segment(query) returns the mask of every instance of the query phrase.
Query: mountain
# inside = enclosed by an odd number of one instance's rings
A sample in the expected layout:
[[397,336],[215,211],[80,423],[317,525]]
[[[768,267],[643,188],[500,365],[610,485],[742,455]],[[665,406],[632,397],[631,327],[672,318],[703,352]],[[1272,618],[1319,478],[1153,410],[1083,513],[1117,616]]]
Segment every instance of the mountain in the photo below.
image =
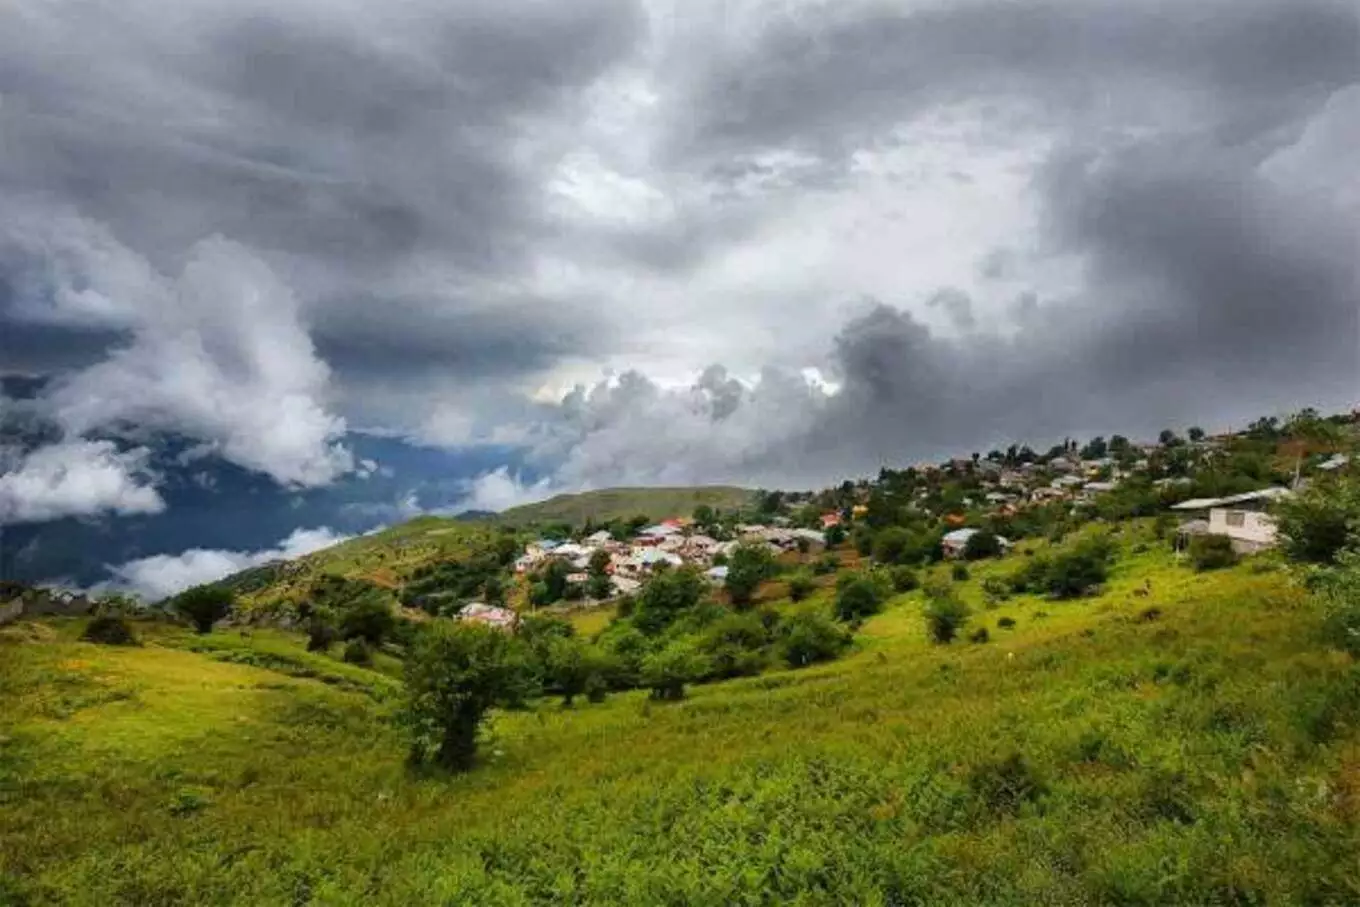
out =
[[696,487],[633,487],[613,488],[575,494],[563,494],[538,503],[511,508],[501,513],[497,519],[504,524],[519,526],[537,522],[565,522],[575,526],[590,520],[598,523],[644,515],[654,521],[672,517],[689,517],[698,506],[705,505],[718,510],[736,510],[751,504],[754,494],[752,490],[729,486],[700,486]]

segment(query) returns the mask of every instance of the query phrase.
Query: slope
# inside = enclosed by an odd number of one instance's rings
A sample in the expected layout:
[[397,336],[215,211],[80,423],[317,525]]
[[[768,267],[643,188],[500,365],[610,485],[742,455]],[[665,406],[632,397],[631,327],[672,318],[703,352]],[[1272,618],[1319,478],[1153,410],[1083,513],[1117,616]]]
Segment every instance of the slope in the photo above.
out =
[[[698,688],[681,704],[657,705],[634,693],[565,711],[555,701],[497,717],[482,767],[457,779],[408,771],[384,676],[302,652],[300,641],[282,634],[217,635],[206,650],[178,631],[151,627],[143,649],[111,651],[76,642],[78,624],[55,622],[1,630],[0,889],[36,903],[457,904],[1355,903],[1359,898],[1360,674],[1352,661],[1317,645],[1315,614],[1301,591],[1267,561],[1196,575],[1143,536],[1126,534],[1121,561],[1101,597],[1065,605],[1022,596],[988,609],[980,583],[1015,564],[982,565],[960,587],[994,641],[938,647],[925,642],[919,592],[900,596],[864,626],[856,653],[836,663]],[[372,691],[300,676],[288,652],[314,670],[372,678]],[[1151,596],[1133,594],[1150,578]]]
[[565,522],[575,526],[583,524],[588,519],[598,523],[644,515],[653,521],[673,517],[687,517],[702,504],[718,510],[735,510],[750,505],[754,494],[751,490],[728,486],[698,486],[694,487],[658,487],[614,488],[575,494],[560,495],[543,502],[511,508],[501,513],[497,520],[508,525],[524,525],[537,522]]

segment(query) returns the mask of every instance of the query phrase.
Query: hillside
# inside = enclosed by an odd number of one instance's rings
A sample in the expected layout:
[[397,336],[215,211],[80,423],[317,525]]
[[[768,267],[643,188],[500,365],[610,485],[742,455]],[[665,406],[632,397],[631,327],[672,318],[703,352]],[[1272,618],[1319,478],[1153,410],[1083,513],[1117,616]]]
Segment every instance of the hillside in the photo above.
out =
[[[1023,595],[989,606],[982,586],[1032,554],[977,565],[955,585],[974,611],[968,628],[988,628],[990,642],[930,646],[924,632],[921,591],[897,595],[863,625],[851,654],[830,664],[695,687],[684,702],[660,705],[633,691],[567,710],[552,699],[497,716],[481,767],[464,777],[411,770],[394,710],[399,690],[385,657],[373,671],[303,651],[302,638],[274,631],[220,632],[204,639],[167,625],[140,624],[144,647],[120,650],[78,642],[81,621],[26,622],[0,631],[0,903],[135,904],[973,904],[1354,903],[1360,899],[1360,733],[1360,678],[1353,660],[1318,644],[1318,616],[1301,589],[1269,559],[1202,574],[1180,565],[1144,524],[1121,531],[1117,564],[1099,597],[1064,603]],[[366,546],[326,553],[332,565],[365,564]],[[431,525],[404,529],[412,549],[435,543]],[[829,576],[811,600],[830,600]]]
[[575,494],[560,495],[543,502],[508,509],[499,515],[499,522],[511,525],[524,525],[537,522],[563,522],[579,526],[589,520],[600,523],[643,515],[655,521],[671,517],[688,517],[701,504],[720,510],[734,510],[750,505],[754,494],[751,490],[728,486],[700,486],[696,487],[664,487],[614,488]]

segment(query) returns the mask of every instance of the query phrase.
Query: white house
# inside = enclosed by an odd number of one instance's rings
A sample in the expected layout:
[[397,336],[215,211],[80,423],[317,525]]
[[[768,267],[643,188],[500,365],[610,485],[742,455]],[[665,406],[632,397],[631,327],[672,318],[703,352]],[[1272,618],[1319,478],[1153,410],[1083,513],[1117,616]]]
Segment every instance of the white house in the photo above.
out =
[[[960,528],[952,531],[944,535],[941,542],[943,552],[946,557],[955,558],[962,556],[969,540],[979,532],[974,528]],[[997,536],[998,541],[1003,551],[1010,548],[1011,542],[1003,537]]]
[[1275,487],[1247,493],[1219,498],[1191,499],[1176,505],[1171,509],[1199,516],[1207,521],[1207,529],[1199,529],[1208,534],[1227,536],[1231,541],[1234,549],[1240,553],[1253,553],[1275,546],[1277,539],[1277,529],[1272,518],[1264,509],[1273,501],[1290,494],[1288,489]]
[[468,604],[458,612],[457,619],[466,622],[479,623],[501,629],[512,629],[516,627],[519,619],[517,613],[512,610],[478,602]]

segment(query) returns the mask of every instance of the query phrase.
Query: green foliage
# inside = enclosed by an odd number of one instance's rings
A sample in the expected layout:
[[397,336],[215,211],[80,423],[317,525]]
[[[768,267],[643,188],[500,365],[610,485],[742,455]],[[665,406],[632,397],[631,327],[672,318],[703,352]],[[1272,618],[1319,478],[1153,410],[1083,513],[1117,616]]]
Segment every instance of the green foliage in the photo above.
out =
[[983,579],[980,585],[984,598],[988,605],[994,606],[1010,598],[1011,591],[1009,585],[1003,580],[994,576],[990,576]]
[[997,624],[998,628],[1003,629],[1013,629],[1016,625],[1016,621],[1012,618],[1008,616],[1004,616],[998,619]]
[[926,621],[928,638],[933,642],[940,644],[947,644],[955,638],[966,622],[970,612],[953,588],[946,584],[935,582],[927,584],[925,588],[926,602],[922,613]]
[[640,670],[640,683],[651,690],[651,699],[663,701],[677,701],[684,698],[686,685],[701,679],[712,667],[690,638],[680,638],[642,659]]
[[80,638],[85,641],[103,645],[126,646],[136,646],[141,644],[127,621],[122,617],[111,615],[100,615],[89,620]]
[[1107,536],[1097,534],[1085,537],[1059,551],[1051,557],[1036,556],[1026,560],[1009,579],[1010,588],[1017,593],[1045,594],[1054,599],[1071,599],[1094,593],[1106,579],[1114,553],[1113,543]]
[[970,536],[965,544],[963,555],[965,559],[971,561],[1000,556],[1003,552],[1002,544],[996,533],[983,529]]
[[563,696],[563,706],[570,707],[576,696],[595,692],[597,702],[601,691],[606,690],[614,664],[608,653],[598,646],[591,645],[576,637],[553,636],[548,638],[544,646],[544,687]]
[[1331,563],[1346,545],[1351,532],[1360,529],[1360,481],[1347,477],[1316,481],[1305,490],[1275,502],[1273,512],[1284,553],[1294,561],[1319,564]]
[[969,634],[969,640],[976,644],[984,644],[990,641],[990,634],[986,627],[979,627]]
[[742,607],[749,605],[759,584],[773,575],[775,570],[775,560],[768,546],[758,542],[751,543],[743,542],[732,551],[728,560],[728,572],[725,582],[725,588],[733,604]]
[[683,612],[697,605],[707,587],[703,575],[691,566],[675,569],[664,569],[657,572],[643,587],[638,596],[632,619],[637,628],[644,633],[654,635],[659,633],[671,624]]
[[907,566],[897,566],[888,571],[893,590],[898,593],[907,593],[920,587],[920,580],[916,571]]
[[839,560],[834,554],[826,553],[816,560],[811,568],[816,575],[825,575],[834,574],[839,568]]
[[970,577],[970,572],[967,566],[962,563],[954,563],[950,569],[951,578],[955,581],[960,582],[967,581]]
[[202,585],[182,592],[172,602],[172,609],[192,623],[196,631],[201,634],[210,633],[215,623],[225,618],[230,614],[235,602],[233,593],[224,587],[213,585]]
[[790,574],[787,579],[789,598],[796,603],[805,600],[815,590],[815,582],[813,574],[809,570],[803,569]]
[[341,615],[338,624],[339,637],[346,642],[360,638],[372,646],[379,646],[393,632],[397,619],[387,601],[377,596],[370,596],[357,602]]
[[777,649],[780,659],[790,667],[796,668],[835,659],[850,646],[853,634],[815,609],[803,609],[792,613],[781,620],[777,629]]
[[1188,547],[1189,559],[1195,570],[1203,571],[1226,568],[1235,565],[1238,559],[1230,538],[1226,536],[1208,534],[1191,537]]
[[523,644],[515,636],[477,624],[436,621],[423,629],[406,659],[404,676],[407,690],[404,718],[411,735],[411,758],[416,763],[433,761],[451,771],[466,771],[474,765],[479,730],[492,707],[517,705],[534,692],[533,670]]
[[489,604],[499,606],[504,604],[506,596],[504,583],[499,575],[493,575],[486,578],[483,585],[483,600]]
[[1324,639],[1332,646],[1360,659],[1360,550],[1350,548],[1339,553],[1334,566],[1316,570],[1308,579],[1308,585],[1322,606]]
[[824,534],[827,547],[832,548],[837,547],[844,543],[847,537],[846,530],[839,524],[834,524],[824,530]]
[[883,598],[879,585],[871,578],[864,573],[845,576],[838,585],[834,608],[836,619],[843,621],[852,621],[868,617],[879,612],[882,608]]
[[994,815],[1015,815],[1024,804],[1037,800],[1047,792],[1047,787],[1024,757],[1017,753],[1013,753],[1001,760],[981,762],[972,769],[968,778],[968,787],[982,808]]
[[313,609],[304,622],[304,629],[307,635],[307,652],[325,652],[339,637],[339,632],[336,628],[334,614],[328,609]]
[[708,627],[704,632],[698,644],[698,651],[708,660],[710,677],[718,679],[759,674],[767,663],[765,652],[771,641],[770,631],[758,614],[751,612],[727,613]]
[[368,640],[362,637],[355,637],[348,641],[342,652],[342,659],[345,663],[362,666],[370,666],[373,662],[373,646]]

